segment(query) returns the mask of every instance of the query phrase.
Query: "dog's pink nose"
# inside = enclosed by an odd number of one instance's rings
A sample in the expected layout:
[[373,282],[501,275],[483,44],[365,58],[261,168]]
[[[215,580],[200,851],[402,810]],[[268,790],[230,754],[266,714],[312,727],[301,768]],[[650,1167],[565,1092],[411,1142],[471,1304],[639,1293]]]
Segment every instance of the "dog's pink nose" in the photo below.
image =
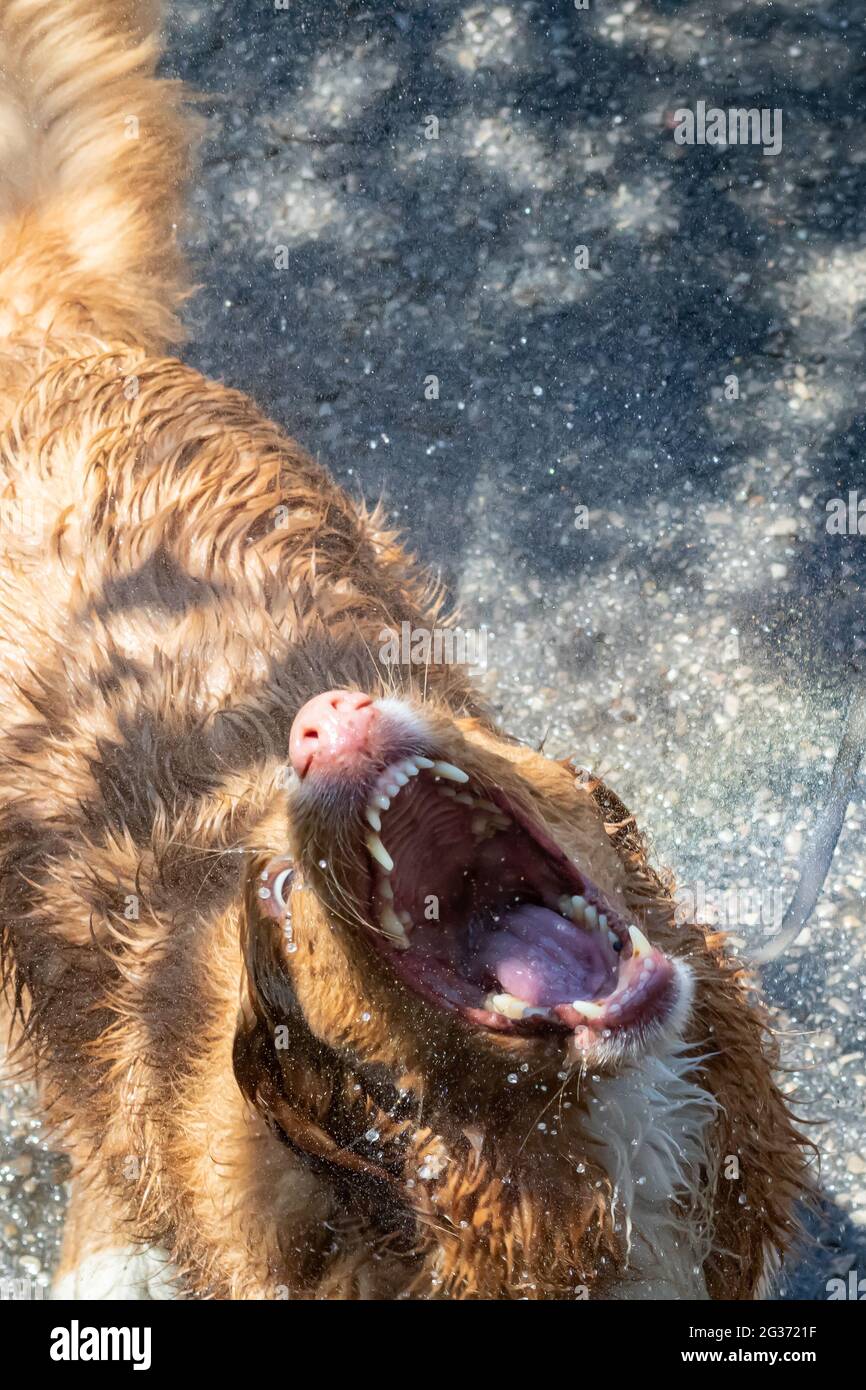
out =
[[337,689],[320,694],[307,702],[297,714],[290,733],[289,750],[291,765],[302,779],[313,767],[318,772],[351,770],[369,750],[370,736],[377,717],[377,712],[370,697],[359,692]]

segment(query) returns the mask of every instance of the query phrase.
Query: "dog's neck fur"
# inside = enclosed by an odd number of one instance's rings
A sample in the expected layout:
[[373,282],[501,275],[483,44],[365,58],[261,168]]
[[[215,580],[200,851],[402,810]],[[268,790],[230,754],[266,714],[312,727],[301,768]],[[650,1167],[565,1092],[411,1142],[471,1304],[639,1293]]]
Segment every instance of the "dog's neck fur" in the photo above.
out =
[[[492,1123],[484,1130],[430,1117],[430,1129],[407,1124],[408,1114],[380,1095],[375,1101],[364,1073],[337,1063],[332,1101],[311,1126],[300,1096],[288,1095],[283,1074],[281,1102],[266,1108],[295,1151],[312,1163],[331,1190],[334,1214],[350,1221],[364,1251],[397,1253],[397,1265],[375,1253],[389,1294],[460,1296],[467,1291],[485,1298],[550,1297],[706,1298],[703,1266],[712,1246],[708,1175],[713,1167],[707,1136],[718,1106],[700,1082],[701,1058],[685,1043],[668,1040],[654,1052],[624,1066],[616,1075],[574,1074],[537,1114],[535,1099],[527,1107],[519,1148]],[[362,1092],[364,1112],[346,1113],[341,1097]],[[314,1134],[334,1142],[330,1155],[313,1140]]]
[[602,1164],[614,1181],[614,1214],[626,1243],[627,1267],[621,1284],[610,1296],[661,1298],[706,1298],[703,1264],[712,1243],[707,1197],[707,1171],[711,1164],[706,1135],[717,1107],[712,1095],[695,1080],[695,1054],[674,1044],[658,1055],[650,1056],[597,1084],[590,1082],[587,1132],[602,1153]]

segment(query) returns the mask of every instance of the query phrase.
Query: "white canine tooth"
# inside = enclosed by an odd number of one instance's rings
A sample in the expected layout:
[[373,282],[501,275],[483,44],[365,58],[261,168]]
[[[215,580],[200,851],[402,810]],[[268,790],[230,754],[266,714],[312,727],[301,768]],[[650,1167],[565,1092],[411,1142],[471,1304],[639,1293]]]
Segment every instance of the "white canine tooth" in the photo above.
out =
[[381,898],[389,902],[393,901],[393,889],[389,880],[386,876],[381,876],[378,881],[377,888],[378,893]]
[[589,928],[594,929],[598,926],[598,913],[596,908],[591,905],[587,905],[584,915],[586,924]]
[[365,813],[366,820],[373,830],[377,832],[381,831],[381,818],[378,811],[368,806]]
[[466,783],[470,780],[468,775],[461,769],[449,763],[442,761],[437,761],[432,764],[432,768],[435,774],[446,779],[459,783]]
[[527,1003],[508,993],[489,994],[485,1001],[485,1006],[512,1020],[519,1020],[523,1018],[525,1010],[531,1007]]
[[385,905],[379,911],[379,921],[382,928],[391,941],[402,949],[407,949],[410,945],[409,939],[403,925],[394,912],[390,905]]
[[418,769],[430,769],[434,767],[434,761],[428,758],[418,755],[416,755],[414,759],[415,764]]
[[380,793],[371,798],[371,805],[385,811],[390,808],[390,799],[385,795]]
[[633,948],[633,958],[639,958],[650,953],[652,948],[648,940],[636,925],[629,925],[628,932]]
[[591,1019],[601,1017],[605,1012],[605,1006],[597,1004],[591,1001],[575,1000],[571,1006],[574,1010]]
[[583,921],[586,908],[586,899],[579,895],[573,895],[570,900],[571,907],[569,915],[573,921]]
[[377,834],[372,830],[367,833],[365,839],[368,850],[372,858],[377,862],[389,873],[393,870],[394,863]]

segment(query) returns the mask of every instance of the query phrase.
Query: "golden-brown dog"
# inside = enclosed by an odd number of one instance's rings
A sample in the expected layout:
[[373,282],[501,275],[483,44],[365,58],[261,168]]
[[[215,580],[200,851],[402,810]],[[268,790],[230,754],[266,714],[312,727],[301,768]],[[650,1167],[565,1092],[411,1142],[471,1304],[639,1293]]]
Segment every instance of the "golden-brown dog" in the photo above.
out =
[[164,356],[185,282],[173,238],[189,134],[177,86],[154,77],[153,14],[126,0],[0,0],[0,327],[0,505],[0,923],[20,1057],[31,1067],[76,1168],[58,1293],[82,1297],[183,1293],[219,1297],[752,1297],[792,1238],[792,1207],[804,1185],[804,1148],[775,1085],[762,1017],[719,939],[675,922],[671,899],[647,864],[634,823],[609,789],[499,735],[458,667],[389,664],[382,629],[436,625],[436,596],[397,542],[247,400]]

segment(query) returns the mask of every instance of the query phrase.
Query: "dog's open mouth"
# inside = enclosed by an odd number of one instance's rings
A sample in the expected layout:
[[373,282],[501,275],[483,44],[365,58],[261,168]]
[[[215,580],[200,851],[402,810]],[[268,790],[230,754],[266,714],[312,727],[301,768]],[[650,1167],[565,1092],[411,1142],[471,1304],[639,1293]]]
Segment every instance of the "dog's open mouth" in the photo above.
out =
[[371,921],[377,925],[376,941],[402,982],[425,998],[483,1028],[519,1034],[568,1031],[585,1047],[615,1036],[620,1039],[664,1021],[676,1003],[677,985],[673,961],[651,945],[636,925],[621,919],[599,890],[532,819],[497,788],[476,786],[460,768],[425,757],[409,757],[391,765],[377,780],[367,801],[365,838],[371,866]]

